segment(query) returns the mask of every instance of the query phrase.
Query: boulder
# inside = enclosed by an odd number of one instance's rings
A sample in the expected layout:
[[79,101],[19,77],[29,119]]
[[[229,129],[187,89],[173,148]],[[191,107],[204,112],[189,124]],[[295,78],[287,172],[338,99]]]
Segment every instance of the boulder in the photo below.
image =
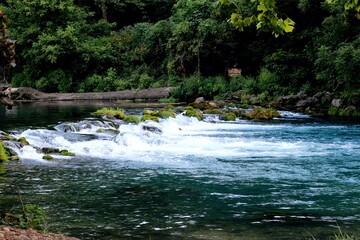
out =
[[331,102],[331,106],[337,108],[343,107],[342,106],[343,102],[342,99],[333,99]]

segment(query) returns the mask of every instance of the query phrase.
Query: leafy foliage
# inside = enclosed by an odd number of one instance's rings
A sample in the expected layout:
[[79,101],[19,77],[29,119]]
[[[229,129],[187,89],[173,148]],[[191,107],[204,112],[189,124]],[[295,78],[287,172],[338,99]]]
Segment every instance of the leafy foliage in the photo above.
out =
[[[109,91],[168,86],[178,87],[173,91],[173,97],[183,100],[191,100],[199,96],[208,98],[226,95],[228,91],[240,91],[245,93],[258,95],[262,99],[284,94],[296,93],[301,90],[311,94],[315,91],[328,91],[350,104],[359,104],[359,37],[360,33],[359,20],[359,2],[355,0],[327,0],[321,1],[299,0],[287,1],[265,0],[220,0],[216,1],[196,0],[142,0],[107,0],[85,1],[61,0],[48,1],[36,0],[6,0],[2,5],[7,8],[9,36],[17,40],[18,66],[15,70],[12,79],[12,85],[34,87],[47,92],[72,92]],[[240,67],[243,75],[230,79],[226,74],[227,68]],[[275,36],[282,36],[277,38],[269,37],[269,31]]]

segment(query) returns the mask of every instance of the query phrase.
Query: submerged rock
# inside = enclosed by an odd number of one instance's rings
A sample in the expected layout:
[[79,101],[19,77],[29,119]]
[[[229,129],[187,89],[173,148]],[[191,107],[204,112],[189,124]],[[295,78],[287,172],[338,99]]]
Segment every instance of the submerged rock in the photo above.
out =
[[158,134],[162,134],[162,130],[160,128],[153,126],[149,126],[146,125],[142,126],[142,128],[145,132],[146,131],[152,132]]

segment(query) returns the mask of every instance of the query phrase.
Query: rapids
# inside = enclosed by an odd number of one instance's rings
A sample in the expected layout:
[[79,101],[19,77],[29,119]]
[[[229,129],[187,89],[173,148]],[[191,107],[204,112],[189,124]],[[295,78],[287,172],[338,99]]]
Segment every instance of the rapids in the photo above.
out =
[[[135,125],[107,119],[94,118],[90,116],[64,119],[60,122],[33,127],[22,126],[10,130],[15,138],[25,137],[31,145],[16,150],[22,161],[10,163],[4,176],[19,183],[23,196],[29,201],[34,201],[45,207],[49,214],[49,229],[85,239],[303,239],[310,236],[326,239],[337,231],[337,225],[351,232],[359,228],[360,222],[360,125],[356,123],[343,123],[315,119],[305,115],[281,111],[281,117],[272,121],[254,121],[240,120],[226,122],[213,115],[207,115],[204,122],[178,114],[176,118],[163,119],[158,123],[149,121]],[[37,149],[43,147],[65,149],[76,154],[72,157],[55,155],[53,161],[44,160]],[[1,196],[5,199],[0,206],[8,208],[15,197],[3,182],[0,186]],[[127,109],[130,113],[140,114],[142,109]]]

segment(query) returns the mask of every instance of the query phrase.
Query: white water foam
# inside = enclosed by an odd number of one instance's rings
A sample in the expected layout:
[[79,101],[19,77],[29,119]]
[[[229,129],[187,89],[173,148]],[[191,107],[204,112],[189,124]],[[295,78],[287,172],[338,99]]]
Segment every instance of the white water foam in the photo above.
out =
[[[217,118],[212,118],[207,121],[199,121],[195,118],[190,118],[179,114],[177,118],[161,119],[159,123],[149,121],[138,124],[122,124],[118,126],[110,122],[103,122],[96,120],[88,120],[77,123],[60,124],[53,130],[42,129],[26,130],[17,137],[23,136],[30,142],[31,146],[38,148],[49,147],[68,150],[80,158],[86,157],[117,160],[154,162],[171,164],[171,162],[178,164],[183,163],[189,163],[189,159],[200,158],[207,158],[236,159],[265,157],[269,158],[290,157],[303,157],[320,156],[337,147],[334,143],[327,143],[311,142],[306,139],[290,140],[279,137],[281,131],[294,131],[294,127],[282,124],[275,125],[270,123],[256,123],[245,121],[227,122],[221,121]],[[43,155],[28,145],[19,152],[20,157],[25,159],[42,160]],[[353,143],[350,149],[359,148],[358,144]],[[317,127],[309,126],[301,127],[297,128],[309,129]],[[112,130],[112,132],[99,131],[100,128]],[[344,150],[347,146],[341,146]],[[121,132],[115,134],[116,130]]]

